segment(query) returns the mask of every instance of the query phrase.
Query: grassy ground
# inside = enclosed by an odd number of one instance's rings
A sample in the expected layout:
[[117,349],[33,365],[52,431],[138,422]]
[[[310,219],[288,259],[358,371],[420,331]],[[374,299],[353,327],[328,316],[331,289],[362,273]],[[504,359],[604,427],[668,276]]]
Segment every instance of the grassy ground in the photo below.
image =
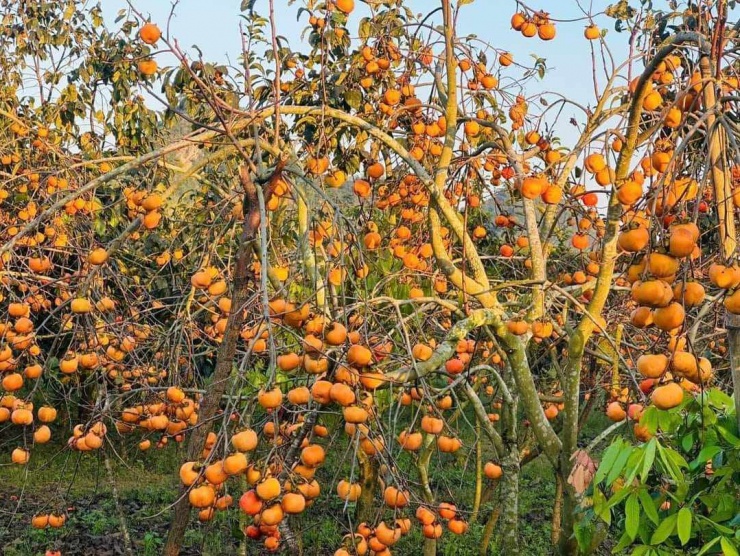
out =
[[[64,555],[102,556],[123,554],[123,541],[118,514],[101,453],[77,454],[51,444],[36,450],[29,467],[3,466],[0,484],[0,553],[4,556],[42,556],[46,549],[60,549]],[[167,532],[170,504],[174,503],[178,487],[176,470],[181,457],[181,447],[174,446],[142,453],[131,446],[122,454],[108,453],[135,554],[147,556],[160,554]],[[528,555],[551,555],[550,527],[555,486],[552,469],[541,457],[527,465],[522,472],[520,496],[520,537]],[[294,530],[301,531],[306,556],[332,555],[347,530],[343,504],[334,493],[324,492],[310,511],[310,519],[294,518]],[[203,524],[194,519],[185,539],[184,555],[236,555],[242,537],[238,511],[218,512],[214,522]],[[432,459],[432,486],[440,500],[454,498],[458,505],[469,510],[474,497],[473,460],[440,454]],[[443,535],[438,547],[438,555],[455,556],[479,554],[479,545],[485,520],[493,508],[493,501],[481,507],[479,523],[473,523],[465,536]],[[322,485],[335,484],[339,477],[349,475],[348,460],[341,449],[331,449],[328,460],[316,475]],[[67,524],[61,529],[34,530],[29,525],[34,513],[64,510],[68,516]],[[394,554],[417,555],[422,542],[421,531],[417,527],[394,547]],[[598,417],[583,434],[585,438],[595,435],[603,426]],[[260,543],[249,542],[246,554],[259,554]],[[405,467],[412,463],[405,454],[398,465]],[[236,500],[241,493],[234,485],[232,494]],[[500,554],[495,545],[489,548],[489,554]],[[42,466],[34,463],[50,461]]]

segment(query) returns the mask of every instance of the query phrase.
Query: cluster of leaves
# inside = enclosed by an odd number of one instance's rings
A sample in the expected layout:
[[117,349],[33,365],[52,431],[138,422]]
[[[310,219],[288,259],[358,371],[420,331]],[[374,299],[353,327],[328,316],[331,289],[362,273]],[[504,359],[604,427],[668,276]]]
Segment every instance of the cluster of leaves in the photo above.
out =
[[740,528],[740,440],[732,398],[718,389],[709,389],[699,395],[688,399],[680,406],[667,412],[651,407],[645,410],[640,422],[655,436],[647,442],[635,445],[620,437],[615,438],[603,455],[589,492],[591,508],[578,531],[579,540],[584,547],[588,545],[594,524],[593,519],[598,519],[623,531],[615,552],[631,547],[632,554],[641,555],[678,554],[714,554],[719,549],[726,555],[738,555],[738,532]]

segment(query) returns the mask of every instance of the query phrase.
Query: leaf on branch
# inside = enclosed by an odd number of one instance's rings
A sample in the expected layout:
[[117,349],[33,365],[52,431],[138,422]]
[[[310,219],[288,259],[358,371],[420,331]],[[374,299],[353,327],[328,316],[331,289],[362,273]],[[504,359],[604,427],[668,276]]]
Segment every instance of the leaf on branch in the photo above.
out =
[[677,531],[681,544],[684,545],[689,541],[691,535],[692,519],[691,510],[685,506],[679,510],[677,520]]
[[362,100],[362,92],[355,90],[347,90],[344,94],[344,98],[346,103],[352,108],[356,110],[360,107]]
[[256,2],[256,0],[242,0],[240,7],[240,11],[244,12],[245,11],[252,11]]
[[632,18],[636,14],[636,10],[629,5],[628,0],[620,0],[620,1],[607,7],[604,13],[608,16],[620,20],[626,20]]

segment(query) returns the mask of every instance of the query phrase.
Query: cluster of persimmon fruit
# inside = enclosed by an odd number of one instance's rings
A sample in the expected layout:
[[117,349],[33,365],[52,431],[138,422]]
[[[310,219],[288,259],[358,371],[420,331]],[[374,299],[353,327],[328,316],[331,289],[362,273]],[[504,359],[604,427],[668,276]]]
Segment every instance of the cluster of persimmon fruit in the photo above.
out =
[[[116,420],[116,429],[121,434],[130,434],[137,430],[157,438],[157,448],[163,448],[171,438],[176,442],[183,442],[185,431],[197,423],[199,406],[198,396],[188,396],[182,388],[175,386],[170,386],[163,392],[150,394],[149,402],[126,407],[121,411],[120,418]],[[139,443],[138,448],[143,451],[150,449],[152,445],[152,438],[144,438]],[[206,447],[206,451],[215,442],[215,438],[209,438]]]
[[556,28],[550,19],[549,14],[543,11],[535,12],[530,15],[525,12],[517,12],[511,18],[511,27],[515,30],[520,32],[524,37],[529,38],[537,36],[544,41],[553,40],[556,36]]
[[[527,12],[518,12],[512,15],[510,22],[512,29],[521,33],[523,37],[530,38],[537,36],[544,41],[548,41],[556,38],[556,29],[550,18],[548,13],[543,11],[529,13]],[[597,25],[590,23],[584,30],[584,37],[590,41],[599,39],[601,36],[601,32]]]
[[[410,517],[394,517],[393,521],[380,521],[375,527],[371,527],[366,523],[360,523],[357,527],[355,533],[346,535],[343,541],[343,546],[334,552],[334,556],[348,556],[352,554],[366,555],[371,554],[387,556],[391,554],[391,549],[402,537],[410,532],[413,526]],[[425,538],[436,539],[441,537],[444,531],[443,524],[446,520],[448,530],[457,535],[464,535],[468,530],[469,526],[467,522],[459,516],[456,506],[452,503],[442,502],[438,506],[418,505],[414,515],[422,529],[422,533]],[[394,487],[387,487],[383,494],[385,505],[396,511],[401,510],[409,504],[408,492],[400,491]]]

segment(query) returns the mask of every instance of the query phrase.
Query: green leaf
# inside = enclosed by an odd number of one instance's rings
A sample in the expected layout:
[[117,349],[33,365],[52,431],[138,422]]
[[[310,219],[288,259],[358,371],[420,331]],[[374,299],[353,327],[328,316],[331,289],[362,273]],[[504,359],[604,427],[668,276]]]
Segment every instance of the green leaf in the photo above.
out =
[[724,556],[738,556],[738,551],[730,540],[724,537],[722,537],[720,541],[721,546]]
[[615,506],[620,503],[630,494],[630,489],[623,487],[608,501],[607,506],[610,508]]
[[598,487],[594,487],[594,493],[592,498],[594,513],[608,525],[611,525],[611,513],[610,508],[603,493]]
[[634,450],[626,465],[624,481],[626,485],[631,485],[638,472],[641,468],[645,455],[645,447],[643,446],[635,450]]
[[671,448],[666,448],[666,454],[673,464],[678,468],[684,468],[688,469],[689,465],[687,461],[676,451]]
[[626,517],[625,522],[625,531],[633,541],[637,535],[639,527],[640,515],[640,507],[637,493],[633,492],[629,497],[625,505],[625,513]]
[[665,519],[656,529],[651,537],[650,544],[654,545],[663,543],[666,539],[672,535],[675,529],[677,517],[677,514],[672,514]]
[[659,523],[659,518],[657,510],[654,501],[650,495],[647,490],[640,489],[638,494],[642,506],[648,518],[651,522],[657,526]]
[[667,455],[667,451],[662,445],[658,444],[658,453],[660,458],[669,474],[674,481],[679,482],[683,481],[680,471],[671,460]]
[[740,438],[737,437],[725,427],[718,425],[716,428],[722,438],[734,447],[740,446]]
[[673,433],[675,432],[676,428],[681,422],[680,416],[676,413],[671,411],[657,411],[658,428],[664,432]]
[[650,433],[654,435],[657,430],[658,424],[658,410],[653,406],[649,406],[643,413],[640,419],[640,423],[647,428]]
[[599,465],[594,478],[594,483],[599,484],[607,475],[614,463],[621,449],[623,442],[621,438],[617,438],[609,447],[606,451]]
[[574,534],[578,544],[578,546],[584,553],[591,544],[593,535],[593,528],[591,520],[580,520],[574,524]]
[[464,5],[471,4],[476,0],[458,0],[458,6],[462,6]]
[[692,519],[691,511],[688,507],[684,506],[679,511],[677,515],[677,532],[682,545],[685,545],[689,540],[691,535]]
[[367,18],[363,18],[359,24],[358,33],[360,38],[363,39],[368,38],[372,32],[370,20]]
[[648,443],[645,447],[645,453],[640,474],[641,480],[643,483],[645,482],[654,462],[657,448],[657,441],[654,436]]
[[732,397],[723,392],[718,388],[713,388],[708,391],[707,396],[708,400],[710,404],[721,409],[728,409],[733,407],[734,403]]
[[629,446],[624,446],[620,451],[614,464],[608,474],[606,484],[611,485],[621,473],[628,459],[633,452],[633,448]]
[[350,107],[356,110],[360,107],[362,100],[362,92],[355,90],[347,90],[344,95],[345,101]]
[[93,228],[97,236],[103,236],[107,228],[105,221],[101,218],[96,218],[93,222]]
[[695,470],[706,465],[706,462],[713,459],[716,455],[723,451],[720,446],[715,445],[713,446],[705,446],[700,452],[692,463],[691,462],[690,468]]
[[708,552],[713,546],[719,542],[721,537],[715,537],[715,538],[704,545],[701,550],[697,554],[697,556],[702,556]]
[[719,533],[723,535],[732,535],[736,532],[734,530],[728,527],[719,524],[712,520],[705,517],[700,514],[697,514],[696,519],[705,522],[712,527]]

